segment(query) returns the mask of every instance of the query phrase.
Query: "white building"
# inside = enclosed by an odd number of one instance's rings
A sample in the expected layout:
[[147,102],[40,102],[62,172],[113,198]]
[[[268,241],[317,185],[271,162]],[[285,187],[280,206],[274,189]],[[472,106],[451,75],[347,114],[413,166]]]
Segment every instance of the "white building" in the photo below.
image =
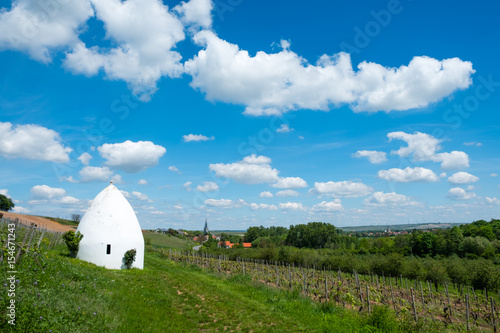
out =
[[98,194],[81,220],[77,229],[84,236],[80,243],[77,258],[111,269],[123,269],[127,267],[122,263],[125,252],[132,249],[137,249],[136,258],[131,267],[136,268],[143,269],[144,261],[144,240],[141,228],[133,209],[127,200],[119,190],[112,183]]

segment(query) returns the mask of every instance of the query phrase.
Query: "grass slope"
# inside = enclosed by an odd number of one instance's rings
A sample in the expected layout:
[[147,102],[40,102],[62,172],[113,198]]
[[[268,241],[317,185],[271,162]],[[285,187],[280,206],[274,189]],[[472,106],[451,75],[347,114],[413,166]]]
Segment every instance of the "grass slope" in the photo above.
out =
[[204,272],[196,267],[173,263],[153,252],[146,253],[144,270],[108,270],[67,256],[61,247],[38,256],[43,269],[28,255],[24,256],[23,261],[19,266],[18,282],[16,290],[16,326],[8,325],[5,319],[8,299],[3,292],[0,301],[2,319],[0,323],[0,331],[5,332],[209,332],[235,331],[240,332],[379,332],[398,331],[396,320],[383,308],[376,308],[369,317],[328,305],[314,303],[297,293],[283,292],[254,283],[245,276],[227,278]]
[[169,234],[163,234],[151,232],[146,232],[143,234],[146,244],[150,245],[155,248],[161,248],[184,249],[190,249],[197,244],[194,241],[182,239],[172,236]]
[[40,216],[42,217],[58,223],[63,225],[67,225],[75,228],[75,230],[78,226],[79,224],[80,223],[75,221],[66,219],[58,218],[44,216]]

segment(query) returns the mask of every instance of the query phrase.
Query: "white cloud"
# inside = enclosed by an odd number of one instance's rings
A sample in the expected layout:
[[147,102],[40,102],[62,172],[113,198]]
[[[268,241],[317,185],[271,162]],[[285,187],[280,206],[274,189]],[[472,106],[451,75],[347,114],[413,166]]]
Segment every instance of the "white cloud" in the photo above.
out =
[[228,199],[207,199],[203,202],[208,206],[217,207],[228,208],[233,206],[234,204],[234,202],[232,200]]
[[266,204],[262,203],[258,204],[254,203],[250,203],[248,206],[253,210],[267,210],[271,211],[279,209],[278,208],[277,206],[273,205]]
[[27,202],[32,205],[45,204],[68,205],[76,205],[81,203],[81,200],[71,196],[66,196],[66,191],[61,188],[52,188],[48,186],[44,185],[39,185],[32,187],[31,192],[34,199]]
[[78,160],[80,160],[82,164],[88,166],[90,161],[92,158],[92,156],[88,153],[86,152],[82,154],[78,157]]
[[151,167],[155,166],[159,163],[159,159],[166,153],[166,149],[160,145],[156,145],[152,142],[148,141],[143,141],[133,142],[129,140],[122,143],[112,144],[104,144],[97,148],[101,157],[107,160],[104,164],[107,166],[120,169],[126,172],[133,173],[139,172]]
[[148,184],[147,180],[141,179],[138,181],[138,185],[147,185]]
[[473,175],[466,172],[457,172],[447,179],[452,184],[456,185],[457,184],[466,184],[475,182],[479,180],[479,178]]
[[448,191],[447,197],[453,200],[467,200],[472,199],[476,197],[476,194],[472,192],[466,192],[466,190],[456,187],[457,188],[453,188]]
[[303,188],[308,186],[306,182],[302,178],[298,177],[281,177],[276,183],[271,185],[272,187],[279,188],[292,189]]
[[329,195],[335,197],[347,197],[351,198],[356,197],[362,197],[368,195],[373,192],[373,188],[359,182],[348,181],[344,181],[336,182],[330,181],[328,182],[315,182],[314,188],[309,191],[312,193],[323,195]]
[[117,174],[113,175],[111,179],[115,184],[119,184],[123,183],[121,175]]
[[13,213],[22,214],[29,214],[30,212],[30,210],[26,208],[19,206],[15,206],[12,210]]
[[86,166],[79,172],[80,176],[80,181],[86,183],[84,182],[103,181],[109,181],[113,175],[113,171],[112,171],[107,167],[98,167]]
[[481,147],[482,145],[482,143],[478,142],[464,142],[464,145],[467,146],[472,146]]
[[435,156],[432,160],[436,162],[442,162],[440,167],[447,170],[452,169],[461,169],[469,167],[469,156],[465,152],[459,151],[453,151],[450,153],[440,153]]
[[61,177],[61,181],[66,181],[70,183],[77,183],[79,182],[72,177],[74,176],[69,176],[67,177]]
[[409,134],[404,132],[398,131],[400,132],[393,132],[386,134],[390,141],[396,139],[401,140],[407,143],[408,147],[401,147],[398,151],[393,151],[390,153],[403,157],[409,157],[412,153],[414,161],[427,161],[432,159],[441,148],[439,144],[441,141],[428,134],[419,132],[415,132],[414,134]]
[[288,190],[279,191],[275,194],[277,198],[278,197],[296,197],[300,194],[296,191],[292,190],[288,189]]
[[260,193],[259,196],[259,197],[264,198],[269,198],[275,196],[269,191],[264,191]]
[[242,163],[249,164],[270,164],[272,160],[268,157],[260,155],[259,156],[255,154],[252,154],[243,158]]
[[387,161],[386,154],[385,152],[373,151],[365,150],[361,150],[352,155],[357,158],[367,157],[370,163],[374,164],[378,164]]
[[333,106],[347,104],[355,111],[380,111],[405,110],[424,107],[449,95],[458,89],[466,89],[471,85],[472,65],[457,58],[447,59],[441,61],[427,57],[414,57],[408,65],[397,68],[389,68],[373,63],[363,62],[358,65],[358,71],[353,70],[350,55],[342,52],[332,56],[322,55],[315,65],[310,64],[303,58],[288,49],[289,45],[282,44],[282,49],[279,53],[270,54],[260,51],[253,57],[246,51],[221,39],[210,31],[201,31],[194,36],[194,42],[203,47],[194,58],[185,63],[185,69],[193,78],[191,86],[205,93],[207,99],[213,101],[217,100],[246,106],[245,113],[251,115],[278,115],[291,110],[301,109],[328,110]]
[[404,195],[391,192],[392,193],[375,192],[369,197],[364,200],[364,204],[370,206],[385,206],[394,207],[415,206],[419,204],[408,197]]
[[16,50],[27,53],[34,59],[44,63],[50,63],[53,51],[76,43],[82,26],[94,13],[90,1],[86,0],[59,1],[43,2],[28,0],[18,0],[13,2],[10,10],[1,10],[0,15],[0,49],[5,49]]
[[339,211],[343,210],[342,204],[340,199],[335,199],[334,201],[326,202],[328,201],[323,201],[313,206],[312,209],[314,211],[327,211],[325,212]]
[[438,176],[432,171],[428,169],[419,167],[412,168],[408,167],[404,169],[392,168],[388,170],[380,170],[378,173],[378,177],[385,180],[389,181],[402,182],[434,182],[439,180]]
[[279,171],[272,168],[268,163],[272,162],[270,158],[263,156],[257,156],[253,154],[244,158],[243,160],[235,163],[225,164],[221,163],[209,165],[209,169],[215,172],[217,177],[223,177],[231,179],[239,183],[248,184],[269,183],[277,181],[279,179],[278,175]]
[[289,125],[285,124],[283,124],[279,127],[281,128],[276,129],[276,132],[281,133],[288,133],[294,130],[293,128],[289,128]]
[[176,204],[178,205],[174,205],[173,208],[177,210],[181,210],[185,208],[180,204]]
[[54,131],[38,125],[18,125],[14,127],[10,122],[0,122],[0,154],[8,159],[19,158],[23,158],[32,160],[51,161],[49,162],[64,163],[69,162],[69,154],[73,149],[64,146],[58,133]]
[[302,140],[305,138],[302,136],[298,136],[299,139]]
[[491,177],[498,177],[498,174],[494,173],[490,174]]
[[72,205],[79,204],[80,202],[80,200],[74,197],[70,196],[65,196],[59,200],[58,203],[65,205]]
[[152,211],[149,213],[156,215],[163,215],[166,213],[162,211]]
[[182,1],[181,4],[174,7],[173,10],[178,13],[183,24],[187,26],[191,25],[202,28],[209,29],[212,24],[212,20],[211,13],[213,8],[213,4],[211,0],[191,0],[187,2]]
[[443,178],[447,177],[447,173],[445,172],[441,172],[443,173],[440,173],[439,177],[442,178]]
[[[328,110],[346,103],[355,111],[378,111],[405,110],[424,107],[471,85],[472,64],[457,58],[439,60],[423,56],[414,57],[407,66],[391,68],[364,61],[353,69],[349,54],[323,55],[312,65],[291,50],[289,41],[281,41],[281,52],[271,54],[260,51],[253,57],[246,51],[217,37],[211,30],[214,4],[211,0],[193,0],[179,4],[171,10],[160,0],[85,0],[38,2],[30,0],[16,0],[11,7],[0,12],[0,42],[0,49],[18,50],[41,62],[50,63],[54,52],[66,51],[63,66],[74,73],[93,76],[102,72],[107,79],[125,81],[134,94],[146,102],[156,90],[158,80],[163,77],[179,78],[185,71],[193,77],[192,86],[206,94],[207,99],[245,105],[247,115],[277,114],[296,109]],[[104,25],[106,46],[88,46],[79,38],[88,20],[94,17]],[[199,28],[205,28],[194,36],[194,42],[205,48],[192,59],[182,64],[180,53],[174,50],[179,42],[184,40],[186,26],[192,32]],[[94,34],[87,37],[92,41],[99,40],[100,36]]]
[[187,135],[183,135],[183,141],[186,142],[192,142],[215,140],[214,136],[208,137],[204,135],[198,134],[191,134]]
[[500,205],[500,200],[495,197],[491,198],[489,197],[485,197],[485,199],[488,204],[495,205]]
[[0,189],[0,195],[3,195],[7,197],[11,197],[10,196],[8,193],[8,189]]
[[132,193],[132,197],[133,196],[139,200],[144,201],[152,202],[146,194],[137,191],[133,191]]
[[124,197],[128,199],[131,198],[131,194],[129,192],[122,190],[120,190],[120,191]]
[[425,133],[417,132],[410,134],[401,131],[399,132],[393,132],[386,134],[390,141],[393,139],[398,139],[407,143],[408,147],[401,147],[398,151],[393,151],[390,153],[403,157],[408,157],[412,155],[414,161],[428,161],[441,162],[441,168],[446,169],[461,169],[469,166],[469,158],[467,154],[461,151],[456,151],[441,153],[436,152],[442,149],[439,143],[443,140],[439,140],[432,136]]
[[171,165],[173,166],[169,166],[168,169],[170,171],[180,173],[179,169],[175,166]]
[[123,2],[119,0],[91,0],[98,20],[103,21],[107,39],[114,47],[106,48],[93,47],[89,48],[80,40],[66,55],[64,63],[65,67],[75,73],[89,76],[96,75],[101,69],[109,80],[124,80],[136,96],[145,101],[149,100],[151,95],[157,90],[157,82],[162,76],[179,77],[182,73],[181,55],[173,50],[178,42],[185,39],[184,28],[179,18],[172,14],[163,2],[156,0],[130,0]]
[[279,203],[279,208],[282,210],[304,210],[302,203],[291,202],[287,202],[285,203]]
[[30,191],[34,199],[52,199],[64,196],[66,193],[65,189],[59,188],[53,188],[46,185],[37,185],[32,187]]
[[218,183],[206,181],[202,183],[204,184],[202,185],[198,185],[197,188],[198,191],[203,192],[218,191],[219,189]]
[[185,183],[184,182],[183,187],[189,192],[191,191],[191,187],[190,187],[192,184],[193,183],[189,181]]

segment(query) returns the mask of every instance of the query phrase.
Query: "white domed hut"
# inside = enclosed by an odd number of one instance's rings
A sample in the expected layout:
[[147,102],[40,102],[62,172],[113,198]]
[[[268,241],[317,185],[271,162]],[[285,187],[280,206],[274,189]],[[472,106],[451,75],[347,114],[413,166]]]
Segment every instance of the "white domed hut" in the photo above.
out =
[[123,260],[125,252],[132,249],[136,249],[136,257],[131,267],[136,268],[143,269],[144,261],[144,240],[141,228],[133,209],[127,200],[119,190],[115,187],[111,180],[111,184],[98,194],[81,220],[77,229],[83,236],[79,246],[77,258],[111,269],[122,269],[126,268]]

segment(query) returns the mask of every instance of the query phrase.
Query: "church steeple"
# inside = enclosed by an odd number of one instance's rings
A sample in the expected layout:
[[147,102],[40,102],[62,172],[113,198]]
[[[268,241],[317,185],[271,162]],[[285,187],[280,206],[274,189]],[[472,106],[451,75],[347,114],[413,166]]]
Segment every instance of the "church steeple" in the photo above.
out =
[[204,235],[208,235],[209,231],[207,222],[207,218],[205,221],[204,231]]

